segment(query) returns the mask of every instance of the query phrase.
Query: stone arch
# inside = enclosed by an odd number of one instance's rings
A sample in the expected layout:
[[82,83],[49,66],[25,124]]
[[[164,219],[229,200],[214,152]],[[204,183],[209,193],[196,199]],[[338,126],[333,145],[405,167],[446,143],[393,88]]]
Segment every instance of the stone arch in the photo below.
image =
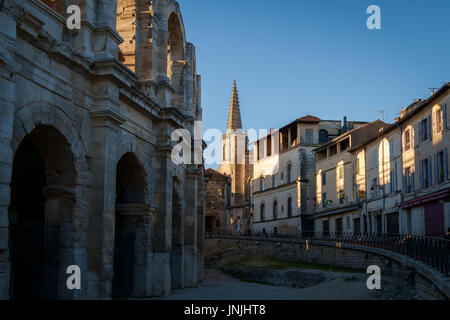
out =
[[278,214],[279,214],[278,210],[278,206],[279,204],[277,199],[276,196],[273,200],[272,205],[272,210],[273,220],[277,220],[278,218]]
[[185,51],[186,47],[184,27],[182,21],[180,12],[171,12],[168,17],[167,26],[168,26],[167,49],[167,76],[171,81],[172,86],[175,90],[175,94],[173,100],[173,106],[177,108],[182,112],[184,108],[185,86],[185,79],[187,63],[185,56]]
[[293,198],[290,193],[289,195],[288,193],[287,204],[287,217],[292,217],[293,215],[293,206],[292,201],[293,203]]
[[133,144],[123,143],[119,148],[124,154],[120,156],[116,169],[116,208],[115,212],[114,245],[113,298],[136,297],[142,297],[151,295],[151,280],[149,276],[149,263],[152,252],[152,223],[151,210],[147,203],[147,173],[137,156],[135,152],[129,152],[125,145],[132,149]]
[[[76,175],[75,185],[87,187],[90,186],[90,177],[87,159],[88,152],[85,143],[78,132],[72,124],[76,121],[68,116],[66,112],[61,108],[46,102],[33,102],[28,104],[16,111],[14,122],[13,137],[11,145],[13,152],[16,152],[22,140],[38,126],[47,126],[55,128],[66,140],[74,159],[74,164]],[[81,201],[83,197],[79,197],[78,201]]]
[[[32,102],[22,107],[16,112],[11,147],[14,154],[13,175],[11,186],[11,200],[9,208],[9,217],[12,240],[10,244],[13,262],[15,251],[14,247],[22,241],[15,230],[30,228],[27,233],[36,237],[35,243],[47,252],[53,252],[52,261],[60,261],[51,268],[37,261],[33,263],[37,275],[42,272],[52,279],[46,278],[37,298],[60,298],[64,299],[83,298],[86,286],[82,284],[82,290],[69,291],[65,284],[65,266],[77,265],[86,271],[86,249],[88,202],[87,198],[90,179],[84,144],[77,131],[72,125],[73,121],[62,109],[44,102]],[[38,215],[31,215],[25,211],[33,209]],[[29,202],[25,199],[21,199],[25,193],[27,199],[33,199]],[[21,183],[26,175],[26,185]]]
[[265,203],[263,200],[260,204],[260,221],[263,222],[265,221]]

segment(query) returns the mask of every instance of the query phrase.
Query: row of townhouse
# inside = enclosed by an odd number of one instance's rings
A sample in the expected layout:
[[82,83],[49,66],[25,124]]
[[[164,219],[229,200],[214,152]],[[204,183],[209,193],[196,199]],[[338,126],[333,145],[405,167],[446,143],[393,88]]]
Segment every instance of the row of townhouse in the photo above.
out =
[[450,229],[450,184],[448,170],[449,129],[448,108],[450,104],[450,82],[446,84],[424,101],[418,100],[403,110],[393,125],[388,125],[378,120],[348,132],[315,149],[316,155],[316,211],[314,218],[316,231],[326,232],[403,233],[441,237]]
[[364,122],[348,121],[344,118],[343,124],[338,120],[322,120],[316,117],[308,115],[298,119],[277,130],[271,130],[269,134],[253,143],[251,153],[253,160],[253,172],[250,187],[252,212],[251,217],[251,231],[258,233],[282,233],[303,230],[311,230],[314,226],[315,202],[315,157],[314,150],[319,146],[338,136],[343,132],[364,125]]

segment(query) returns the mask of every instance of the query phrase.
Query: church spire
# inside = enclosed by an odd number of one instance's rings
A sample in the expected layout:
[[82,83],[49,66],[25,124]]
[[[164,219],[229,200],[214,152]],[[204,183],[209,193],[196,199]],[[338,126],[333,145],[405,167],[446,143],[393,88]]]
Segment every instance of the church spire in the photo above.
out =
[[228,118],[227,129],[234,129],[232,130],[242,129],[242,123],[241,118],[239,101],[237,89],[236,80],[234,80],[230,105],[229,116]]

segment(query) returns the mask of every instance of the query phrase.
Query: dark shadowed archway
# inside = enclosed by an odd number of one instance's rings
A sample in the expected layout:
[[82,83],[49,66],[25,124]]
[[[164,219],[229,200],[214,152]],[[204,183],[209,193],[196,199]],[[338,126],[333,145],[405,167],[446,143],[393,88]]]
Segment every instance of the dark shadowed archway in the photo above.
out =
[[139,239],[140,239],[138,230],[147,223],[141,219],[145,216],[144,204],[146,191],[145,172],[134,153],[126,153],[118,162],[116,174],[116,209],[115,218],[114,257],[113,298],[122,298],[140,295],[135,293],[136,287],[140,280],[139,277],[138,267],[135,262],[138,260]]
[[11,299],[54,299],[62,297],[65,289],[61,280],[64,275],[63,257],[68,251],[70,246],[67,240],[71,231],[63,228],[65,219],[72,214],[75,202],[74,190],[76,178],[73,155],[70,146],[62,134],[56,128],[41,125],[32,130],[21,142],[14,156],[13,171],[11,185],[11,199],[9,209],[10,232],[11,286]]

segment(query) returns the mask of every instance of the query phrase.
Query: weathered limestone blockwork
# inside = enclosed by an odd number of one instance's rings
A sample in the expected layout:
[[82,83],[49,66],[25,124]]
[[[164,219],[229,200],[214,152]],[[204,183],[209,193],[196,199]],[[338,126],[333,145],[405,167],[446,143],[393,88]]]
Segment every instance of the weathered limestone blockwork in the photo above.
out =
[[[75,2],[82,7],[82,29],[70,33],[65,31],[63,14],[66,4],[65,0],[45,1],[18,0],[1,2],[0,10],[0,299],[20,298],[105,299],[128,297],[169,296],[171,289],[196,285],[201,278],[203,223],[202,189],[203,177],[201,165],[176,165],[171,161],[172,132],[180,127],[192,131],[194,121],[201,121],[200,79],[195,70],[195,48],[185,40],[184,26],[178,4],[172,0],[82,0]],[[29,235],[36,238],[37,252],[50,252],[49,260],[58,262],[34,270],[37,275],[25,285],[10,270],[21,271],[11,261],[26,255],[29,250],[17,229],[28,227]],[[81,290],[68,290],[66,268],[75,264],[81,268]],[[167,62],[171,60],[184,68],[168,73]],[[124,64],[120,60],[119,50],[126,54]],[[46,278],[45,284],[39,280],[43,273]]]

